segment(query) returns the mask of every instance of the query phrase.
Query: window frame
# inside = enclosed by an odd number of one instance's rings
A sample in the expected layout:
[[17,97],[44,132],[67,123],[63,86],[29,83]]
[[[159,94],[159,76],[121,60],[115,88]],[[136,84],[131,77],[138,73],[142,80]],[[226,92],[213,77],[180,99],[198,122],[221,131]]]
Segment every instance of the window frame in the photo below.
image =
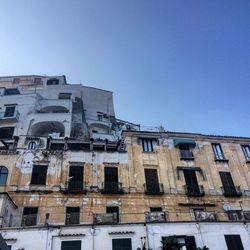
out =
[[[33,165],[32,172],[31,176],[30,185],[37,185],[46,186],[47,180],[48,169],[48,165]],[[45,168],[46,166],[46,175],[44,171],[44,173],[39,173],[39,170],[36,174],[36,170],[35,172],[34,169]],[[42,174],[43,174],[45,175],[41,177]],[[39,177],[39,178],[36,176],[37,174]],[[42,180],[44,181],[41,181]]]
[[150,138],[141,138],[143,152],[154,152],[154,142],[153,144],[154,139]]
[[212,148],[214,153],[215,161],[228,161],[225,157],[225,155],[222,148],[221,143],[212,143],[211,146],[212,144]]
[[114,242],[116,241],[120,241],[129,240],[129,244],[128,242],[129,246],[130,244],[129,248],[125,249],[126,250],[132,250],[133,249],[132,242],[132,238],[125,237],[127,238],[113,238],[112,241],[112,250],[118,250],[117,245],[115,249],[114,247]]
[[[244,155],[246,162],[250,163],[250,145],[249,145],[243,144],[245,145],[241,145],[242,151]],[[248,148],[248,152],[247,150]]]
[[[9,174],[8,168],[4,166],[0,166],[0,186],[5,186],[7,182],[8,176],[8,172]],[[2,176],[4,176],[4,180],[5,180],[3,184],[2,182],[1,184]],[[5,170],[7,171],[3,173],[2,172],[3,168]]]

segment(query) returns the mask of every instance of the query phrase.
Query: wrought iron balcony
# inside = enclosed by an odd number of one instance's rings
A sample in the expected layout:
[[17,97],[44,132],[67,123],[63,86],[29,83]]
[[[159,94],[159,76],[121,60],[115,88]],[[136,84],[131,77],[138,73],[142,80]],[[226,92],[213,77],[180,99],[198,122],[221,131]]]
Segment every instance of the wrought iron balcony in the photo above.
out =
[[21,226],[25,227],[26,226],[33,226],[37,224],[37,214],[30,214],[28,215],[23,215],[22,220]]
[[242,192],[240,186],[227,186],[226,188],[222,187],[221,188],[222,192],[225,197],[238,197],[242,196]]
[[183,185],[185,192],[187,196],[192,197],[201,197],[205,195],[204,189],[202,185],[185,185],[184,186]]
[[100,190],[102,194],[123,194],[124,192],[122,185],[122,183],[118,182],[104,182],[104,184],[103,182]]
[[73,213],[67,213],[66,215],[66,219],[65,224],[68,225],[75,225],[80,223],[80,213],[75,213],[71,212]]
[[194,212],[195,218],[198,221],[217,221],[217,217],[215,212],[198,211],[197,211]]
[[67,182],[65,186],[66,186],[66,189],[62,191],[64,192],[62,193],[77,193],[86,194],[86,183],[84,182],[79,181],[75,181],[71,180],[72,181]]
[[194,160],[194,156],[192,152],[189,150],[180,150],[180,159],[183,160]]
[[144,190],[145,194],[152,195],[163,195],[164,193],[164,189],[163,184],[159,184],[151,185],[145,183],[143,186],[144,186]]
[[117,213],[105,213],[101,214],[93,214],[93,224],[114,224],[118,223]]
[[0,120],[2,123],[7,122],[5,123],[13,122],[17,122],[19,120],[20,112],[19,114],[18,110],[16,110],[12,113],[14,114],[9,115],[5,113],[7,112],[0,112]]
[[244,219],[244,218],[243,214],[241,210],[233,210],[231,211],[227,211],[228,219],[231,221],[243,221]]
[[145,219],[147,223],[160,222],[166,222],[168,217],[168,214],[166,212],[160,211],[158,212],[146,212],[145,215]]

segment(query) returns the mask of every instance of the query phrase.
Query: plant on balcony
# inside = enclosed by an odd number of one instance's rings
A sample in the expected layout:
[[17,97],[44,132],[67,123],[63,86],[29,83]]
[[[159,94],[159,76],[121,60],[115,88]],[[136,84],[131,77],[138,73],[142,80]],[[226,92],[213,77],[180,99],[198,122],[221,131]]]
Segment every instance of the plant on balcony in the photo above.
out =
[[203,247],[198,247],[197,250],[209,250],[209,248],[205,246]]
[[168,236],[170,237],[166,237],[161,241],[162,243],[162,250],[180,250],[182,245],[179,243],[176,237],[177,236]]

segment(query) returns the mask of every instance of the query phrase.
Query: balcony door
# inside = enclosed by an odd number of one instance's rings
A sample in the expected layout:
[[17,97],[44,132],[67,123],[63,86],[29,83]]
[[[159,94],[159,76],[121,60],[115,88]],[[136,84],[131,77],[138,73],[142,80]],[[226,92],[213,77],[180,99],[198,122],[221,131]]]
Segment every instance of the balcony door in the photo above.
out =
[[69,175],[69,182],[68,187],[70,191],[79,191],[83,190],[83,182],[84,168],[81,166],[70,166]]
[[118,192],[118,168],[114,167],[105,167],[105,180],[104,189],[107,191]]
[[157,171],[156,169],[145,169],[145,173],[146,189],[147,193],[160,193],[159,184],[158,176]]
[[230,172],[219,172],[222,183],[224,190],[225,193],[228,194],[235,194],[237,193],[236,190],[232,177]]
[[187,192],[191,194],[194,193],[198,193],[196,194],[200,193],[200,191],[197,179],[195,170],[191,169],[185,169],[184,171],[183,169],[184,175],[184,176],[187,188]]

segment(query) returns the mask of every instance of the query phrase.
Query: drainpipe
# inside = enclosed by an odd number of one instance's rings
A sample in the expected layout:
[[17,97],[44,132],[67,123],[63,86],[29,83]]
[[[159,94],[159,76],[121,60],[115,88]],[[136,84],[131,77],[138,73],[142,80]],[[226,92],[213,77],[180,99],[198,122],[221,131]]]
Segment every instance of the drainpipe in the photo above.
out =
[[92,239],[92,250],[96,249],[95,248],[94,242],[95,230],[94,226],[93,224],[91,229]]
[[146,241],[147,245],[146,249],[150,250],[148,249],[150,249],[149,246],[149,234],[147,224],[143,224],[145,225],[146,237]]

